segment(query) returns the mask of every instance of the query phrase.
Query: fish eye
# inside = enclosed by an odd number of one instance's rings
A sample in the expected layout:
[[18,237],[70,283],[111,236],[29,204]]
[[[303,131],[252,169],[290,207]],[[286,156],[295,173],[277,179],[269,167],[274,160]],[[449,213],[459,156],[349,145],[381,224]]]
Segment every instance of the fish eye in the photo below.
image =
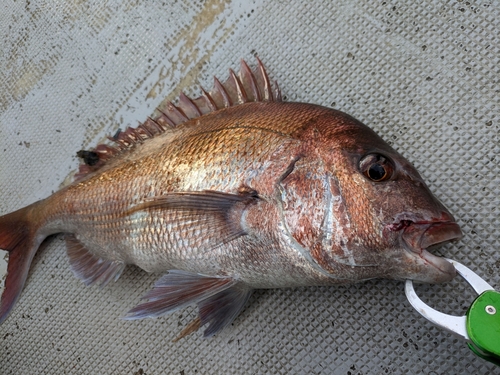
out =
[[361,159],[359,163],[359,168],[362,173],[369,179],[375,182],[381,182],[387,180],[391,178],[394,172],[394,167],[392,162],[387,158],[383,155],[379,154],[368,154]]

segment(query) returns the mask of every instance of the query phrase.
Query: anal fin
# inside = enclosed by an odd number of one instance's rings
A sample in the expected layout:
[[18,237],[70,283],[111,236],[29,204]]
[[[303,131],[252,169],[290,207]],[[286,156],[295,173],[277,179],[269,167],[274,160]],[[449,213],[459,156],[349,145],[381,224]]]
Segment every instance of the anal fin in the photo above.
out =
[[76,277],[82,280],[87,285],[97,284],[101,286],[108,284],[111,280],[116,281],[124,270],[126,264],[122,261],[116,260],[103,260],[91,253],[81,242],[76,239],[74,235],[66,235],[67,252],[72,270]]
[[129,311],[125,318],[130,320],[161,316],[196,303],[199,308],[199,314],[200,326],[208,323],[209,327],[204,332],[205,337],[212,336],[233,322],[242,309],[251,294],[252,289],[232,278],[226,277],[208,277],[183,271],[173,270],[158,280],[152,290],[142,298],[148,300]]
[[208,328],[204,331],[204,337],[209,337],[214,335],[227,326],[230,325],[239,314],[248,300],[253,290],[242,283],[237,283],[230,288],[224,290],[198,303],[201,326],[209,324]]

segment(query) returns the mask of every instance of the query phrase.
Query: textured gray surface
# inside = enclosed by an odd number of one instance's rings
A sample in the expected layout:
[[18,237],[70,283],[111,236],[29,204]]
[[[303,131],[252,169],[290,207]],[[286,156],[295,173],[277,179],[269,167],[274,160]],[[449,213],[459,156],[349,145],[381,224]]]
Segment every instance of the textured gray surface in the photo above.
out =
[[[94,146],[105,136],[145,118],[164,97],[174,98],[181,89],[195,93],[197,82],[210,87],[212,73],[225,79],[228,67],[236,68],[240,57],[254,63],[253,54],[259,54],[288,100],[313,102],[343,110],[371,126],[415,164],[432,189],[459,220],[465,235],[464,239],[439,251],[471,267],[498,289],[500,285],[499,227],[500,89],[500,4],[492,1],[446,1],[402,2],[380,1],[294,2],[236,1],[120,2],[5,1],[0,6],[0,214],[11,211],[45,197],[59,188],[77,167],[76,151]],[[191,308],[161,319],[130,322],[119,320],[158,279],[130,266],[117,283],[103,289],[87,288],[71,274],[62,241],[58,238],[35,257],[23,295],[8,320],[0,327],[0,368],[2,374],[86,374],[90,373],[185,374],[260,373],[385,374],[421,373],[430,374],[487,374],[497,369],[474,356],[461,341],[427,323],[405,301],[402,282],[375,280],[362,284],[342,287],[257,291],[235,324],[212,339],[204,340],[199,332],[175,344],[170,342],[195,313]],[[419,286],[418,293],[430,304],[449,313],[463,313],[473,295],[464,282],[457,280],[447,285]]]

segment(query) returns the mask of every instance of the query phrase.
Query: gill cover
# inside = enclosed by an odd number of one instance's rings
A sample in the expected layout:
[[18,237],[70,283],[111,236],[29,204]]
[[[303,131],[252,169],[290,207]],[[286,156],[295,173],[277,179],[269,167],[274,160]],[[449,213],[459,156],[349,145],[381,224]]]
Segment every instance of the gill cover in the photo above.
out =
[[351,241],[349,233],[351,223],[338,181],[327,170],[322,162],[316,158],[303,157],[296,161],[292,170],[280,181],[281,199],[283,211],[283,218],[289,232],[296,242],[312,257],[312,261],[331,277],[349,280],[359,280],[359,270],[355,252],[351,250]]

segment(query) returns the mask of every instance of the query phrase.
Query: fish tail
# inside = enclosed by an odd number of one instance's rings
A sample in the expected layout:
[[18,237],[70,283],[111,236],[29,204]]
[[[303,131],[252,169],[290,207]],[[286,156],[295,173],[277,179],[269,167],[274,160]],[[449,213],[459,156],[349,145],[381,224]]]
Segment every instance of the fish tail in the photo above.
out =
[[0,249],[8,252],[9,257],[8,261],[7,274],[5,281],[5,287],[0,299],[0,324],[5,320],[15,303],[19,297],[27,277],[31,262],[36,252],[46,236],[38,234],[41,225],[35,216],[36,207],[42,202],[38,202],[19,210],[0,217]]

